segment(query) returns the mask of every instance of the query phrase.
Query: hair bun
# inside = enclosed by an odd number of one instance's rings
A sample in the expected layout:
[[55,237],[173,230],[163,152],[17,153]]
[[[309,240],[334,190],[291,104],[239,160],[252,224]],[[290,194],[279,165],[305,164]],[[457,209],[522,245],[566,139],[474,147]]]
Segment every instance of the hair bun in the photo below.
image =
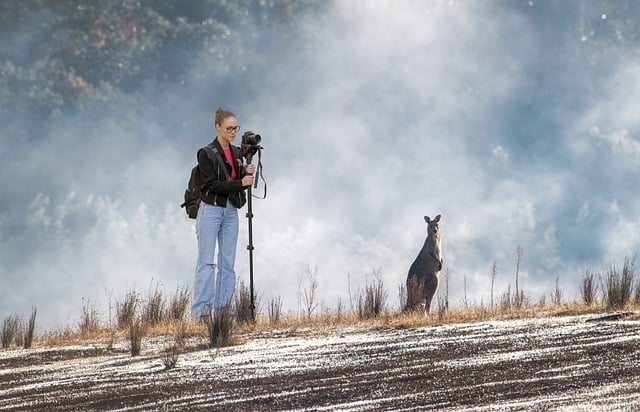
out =
[[224,120],[225,119],[229,117],[236,117],[234,113],[228,110],[218,107],[215,113],[215,124],[217,125],[221,125]]

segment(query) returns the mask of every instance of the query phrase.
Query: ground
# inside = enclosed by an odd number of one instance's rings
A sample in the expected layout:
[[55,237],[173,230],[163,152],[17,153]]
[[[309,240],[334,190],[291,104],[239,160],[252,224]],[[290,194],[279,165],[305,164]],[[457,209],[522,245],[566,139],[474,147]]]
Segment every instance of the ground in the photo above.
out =
[[160,351],[166,345],[160,337],[144,341],[142,356],[130,357],[126,341],[111,345],[100,343],[71,346],[0,350],[0,410],[59,411],[82,410],[203,410],[211,411],[264,410],[364,411],[369,410],[449,410],[454,411],[517,410],[640,411],[640,323],[638,314],[621,314],[568,316],[423,327],[417,328],[400,325],[385,327],[346,326],[298,329],[280,329],[242,334],[242,344],[218,349],[194,348],[180,354],[175,368],[166,369]]

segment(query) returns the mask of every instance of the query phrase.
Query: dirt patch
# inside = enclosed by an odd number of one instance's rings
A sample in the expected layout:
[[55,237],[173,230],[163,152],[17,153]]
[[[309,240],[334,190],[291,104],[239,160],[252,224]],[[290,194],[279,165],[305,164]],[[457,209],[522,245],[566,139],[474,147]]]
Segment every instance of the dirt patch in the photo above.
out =
[[5,410],[217,410],[384,410],[421,409],[456,410],[543,410],[569,408],[581,410],[619,410],[640,403],[640,323],[635,316],[616,316],[598,319],[594,316],[567,316],[562,318],[491,322],[410,329],[369,330],[346,327],[320,333],[312,330],[293,333],[283,330],[243,335],[244,345],[219,349],[196,350],[180,354],[176,369],[166,370],[158,352],[163,345],[157,342],[144,348],[144,356],[131,358],[123,346],[110,350],[98,347],[52,348],[0,351],[0,409]]

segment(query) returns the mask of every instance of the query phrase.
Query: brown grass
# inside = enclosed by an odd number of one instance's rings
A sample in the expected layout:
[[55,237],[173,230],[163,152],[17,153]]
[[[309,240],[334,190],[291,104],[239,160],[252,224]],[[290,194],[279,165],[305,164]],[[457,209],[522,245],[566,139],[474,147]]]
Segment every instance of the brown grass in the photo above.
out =
[[[413,312],[387,310],[378,317],[374,318],[361,319],[357,313],[344,313],[340,316],[330,313],[326,313],[312,317],[302,317],[289,314],[282,317],[277,326],[278,329],[287,329],[291,330],[304,329],[316,329],[340,327],[352,327],[380,329],[391,328],[414,328],[452,324],[481,322],[495,320],[527,319],[544,318],[560,316],[603,313],[607,311],[607,307],[594,305],[590,306],[580,302],[573,303],[523,306],[519,309],[479,307],[472,306],[467,308],[461,307],[443,311],[445,314],[440,314],[435,311],[429,315]],[[239,328],[238,332],[274,330],[274,327],[266,317],[258,317],[255,323]],[[640,305],[630,305],[625,308],[631,311],[640,309]]]
[[[454,324],[521,319],[548,318],[558,316],[605,313],[608,309],[605,304],[595,305],[587,305],[581,302],[556,305],[535,305],[514,309],[482,307],[454,308],[442,312],[434,311],[428,315],[412,312],[386,310],[377,317],[362,319],[355,312],[346,312],[338,314],[327,312],[311,317],[294,314],[283,314],[277,324],[273,324],[267,315],[257,316],[256,321],[240,325],[235,325],[233,336],[229,336],[223,346],[243,344],[246,339],[242,337],[248,333],[270,331],[275,329],[285,331],[292,334],[302,333],[325,334],[335,333],[336,329],[347,327],[376,330],[389,329],[407,329]],[[173,320],[168,320],[149,326],[144,332],[141,350],[144,354],[144,340],[167,336],[175,343],[176,349],[171,346],[172,351],[186,351],[197,348],[210,347],[211,339],[205,323],[189,319],[178,324]],[[64,346],[87,343],[88,342],[110,344],[114,339],[118,341],[128,341],[130,332],[129,328],[101,327],[89,334],[73,329],[45,333],[34,338],[33,347]],[[624,309],[632,312],[640,310],[640,304],[630,304]],[[171,353],[170,360],[176,360],[179,352]],[[166,351],[163,356],[167,357]]]
[[[246,333],[274,330],[301,331],[328,333],[338,328],[348,327],[380,329],[389,328],[412,328],[452,324],[514,319],[541,318],[554,316],[601,313],[612,309],[605,299],[594,299],[563,303],[561,291],[556,283],[556,290],[551,293],[551,299],[541,298],[535,305],[526,295],[519,307],[513,304],[510,290],[506,291],[498,303],[493,306],[484,304],[455,307],[444,306],[443,301],[448,300],[443,291],[438,297],[439,302],[429,315],[387,308],[380,304],[381,310],[376,316],[364,317],[355,306],[349,310],[340,304],[337,310],[325,309],[313,312],[301,311],[281,313],[281,300],[274,301],[275,308],[264,313],[257,313],[255,322],[234,322],[232,334],[226,336],[224,345],[236,345],[242,343]],[[131,338],[129,325],[115,325],[100,322],[91,302],[84,300],[82,320],[74,327],[42,333],[33,337],[33,346],[61,346],[94,342],[104,343],[110,347],[116,342],[126,342]],[[207,346],[218,346],[220,342],[213,342],[211,332],[205,323],[187,317],[176,319],[170,315],[146,323],[142,343],[144,353],[144,340],[167,336],[179,350],[187,350],[194,345]],[[640,302],[631,298],[622,309],[629,311],[640,309]],[[163,299],[154,292],[152,302],[159,302]],[[185,294],[178,291],[175,296],[182,297],[183,307]],[[138,315],[145,319],[145,309]]]

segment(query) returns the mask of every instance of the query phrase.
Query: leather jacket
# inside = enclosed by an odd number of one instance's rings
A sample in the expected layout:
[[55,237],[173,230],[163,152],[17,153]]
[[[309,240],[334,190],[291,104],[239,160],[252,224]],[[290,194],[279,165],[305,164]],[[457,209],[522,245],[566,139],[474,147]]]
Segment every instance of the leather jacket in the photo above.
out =
[[232,171],[227,159],[221,146],[216,138],[209,146],[216,148],[220,156],[224,163],[221,165],[217,155],[211,160],[204,148],[199,149],[197,156],[199,169],[204,181],[201,198],[206,203],[222,207],[226,207],[228,199],[237,208],[241,208],[246,202],[246,196],[245,189],[247,188],[242,186],[241,179],[245,175],[239,148],[233,145],[230,145],[232,157],[235,161],[236,179],[228,181],[224,172],[221,168],[226,167],[229,177]]

